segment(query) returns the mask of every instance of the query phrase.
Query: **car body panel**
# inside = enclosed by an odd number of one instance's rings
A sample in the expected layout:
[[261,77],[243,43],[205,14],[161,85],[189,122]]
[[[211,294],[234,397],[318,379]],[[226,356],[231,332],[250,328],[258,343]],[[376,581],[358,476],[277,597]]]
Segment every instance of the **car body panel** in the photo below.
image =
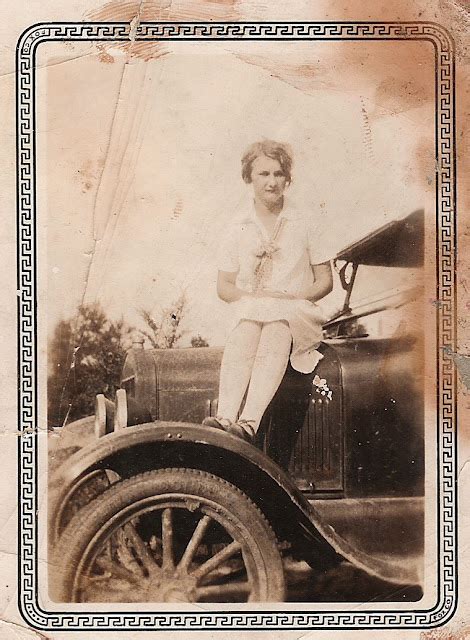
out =
[[[340,493],[346,497],[399,496],[420,495],[423,491],[423,456],[422,359],[417,352],[417,342],[413,337],[378,339],[360,338],[329,340],[322,344],[323,358],[313,374],[300,374],[289,367],[278,391],[266,413],[262,426],[259,445],[287,472],[301,490],[312,496],[321,492],[335,496]],[[154,392],[148,396],[148,404],[158,420],[201,423],[205,416],[216,414],[219,372],[222,350],[215,348],[169,350],[133,350],[124,368],[129,399],[133,401],[132,369],[141,365],[141,358],[150,364]],[[331,393],[323,395],[314,382],[316,377],[325,380]],[[402,448],[403,437],[408,439],[409,447]],[[131,420],[131,424],[139,422],[138,416]]]
[[279,540],[289,542],[295,555],[312,557],[319,569],[333,566],[345,558],[372,575],[400,584],[417,584],[419,580],[418,571],[413,564],[406,565],[405,558],[397,552],[391,560],[381,554],[357,545],[360,540],[356,537],[353,545],[344,534],[340,536],[334,528],[298,490],[286,474],[263,452],[228,434],[197,425],[157,421],[128,428],[120,432],[108,435],[80,450],[69,458],[67,464],[60,467],[55,475],[54,484],[58,489],[51,507],[51,519],[54,520],[54,511],[62,504],[73,483],[98,469],[112,470],[122,477],[129,477],[151,469],[174,467],[194,468],[208,471],[234,484],[259,506],[273,528]]

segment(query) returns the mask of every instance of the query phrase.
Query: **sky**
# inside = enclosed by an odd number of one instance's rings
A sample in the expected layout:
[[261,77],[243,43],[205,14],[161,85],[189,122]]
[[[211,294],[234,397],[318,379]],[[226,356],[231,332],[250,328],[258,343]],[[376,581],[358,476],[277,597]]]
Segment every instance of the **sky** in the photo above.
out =
[[[428,43],[363,43],[359,59],[357,43],[277,43],[249,43],[171,43],[163,55],[146,61],[117,49],[98,50],[90,44],[48,45],[42,54],[43,69],[38,78],[46,93],[45,107],[40,108],[38,133],[40,202],[38,218],[47,237],[48,253],[41,284],[47,298],[47,326],[50,334],[59,319],[72,315],[80,302],[99,301],[109,315],[141,327],[138,309],[145,308],[156,314],[185,291],[189,306],[185,320],[186,340],[198,333],[214,344],[224,343],[229,310],[215,296],[217,241],[229,220],[250,204],[251,192],[240,178],[240,158],[248,144],[263,137],[289,142],[294,152],[293,182],[287,197],[310,212],[322,235],[319,241],[328,243],[333,253],[390,220],[404,216],[424,205],[434,178],[423,170],[423,146],[432,154],[433,105],[427,95],[433,80],[433,56]],[[417,63],[407,80],[409,99],[402,101],[403,82],[392,83],[401,68],[409,67],[410,59]],[[336,281],[335,291],[323,302],[326,314],[339,306],[342,296]],[[370,63],[370,74],[363,70]]]

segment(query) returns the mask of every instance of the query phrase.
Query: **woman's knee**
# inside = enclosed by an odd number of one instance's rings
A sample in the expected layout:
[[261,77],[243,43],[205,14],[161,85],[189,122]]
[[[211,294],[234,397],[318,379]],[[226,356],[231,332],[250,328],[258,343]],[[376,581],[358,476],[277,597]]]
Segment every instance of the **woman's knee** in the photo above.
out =
[[292,336],[289,323],[285,320],[272,321],[274,322],[265,323],[262,328],[262,334],[266,335],[275,336],[281,337],[287,339],[292,338]]
[[246,319],[241,319],[236,326],[234,330],[238,329],[242,331],[260,331],[262,327],[262,323],[254,320]]
[[241,321],[232,331],[228,337],[225,345],[224,354],[228,351],[232,352],[234,349],[242,355],[247,356],[256,353],[261,333],[261,325],[262,324],[250,321]]
[[274,323],[266,324],[266,329],[262,330],[258,351],[259,355],[265,357],[269,355],[270,357],[275,359],[279,358],[284,359],[288,356],[291,350],[292,340],[291,332],[288,324],[284,324],[281,320]]

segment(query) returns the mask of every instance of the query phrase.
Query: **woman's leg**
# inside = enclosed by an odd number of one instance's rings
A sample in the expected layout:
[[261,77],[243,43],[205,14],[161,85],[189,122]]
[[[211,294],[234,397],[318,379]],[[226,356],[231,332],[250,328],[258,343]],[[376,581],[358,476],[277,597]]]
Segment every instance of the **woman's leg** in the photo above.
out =
[[219,389],[218,416],[233,422],[237,419],[238,413],[250,379],[260,338],[262,325],[257,322],[243,319],[235,328],[230,335],[225,346],[221,367]]
[[251,422],[255,431],[258,429],[262,416],[282,381],[288,362],[291,348],[292,338],[289,326],[285,321],[277,321],[264,324],[262,328],[257,351],[252,371],[246,402],[240,419]]

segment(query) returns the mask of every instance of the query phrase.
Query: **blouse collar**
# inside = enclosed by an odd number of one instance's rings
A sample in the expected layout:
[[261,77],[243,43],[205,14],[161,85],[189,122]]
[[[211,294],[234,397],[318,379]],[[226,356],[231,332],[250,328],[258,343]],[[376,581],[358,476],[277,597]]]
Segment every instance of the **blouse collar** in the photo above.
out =
[[[301,217],[301,213],[297,209],[286,197],[284,200],[284,205],[279,215],[278,220],[282,218],[290,220],[297,219]],[[259,224],[259,221],[256,212],[253,199],[247,209],[247,210],[241,217],[239,221],[241,223],[252,223]]]

